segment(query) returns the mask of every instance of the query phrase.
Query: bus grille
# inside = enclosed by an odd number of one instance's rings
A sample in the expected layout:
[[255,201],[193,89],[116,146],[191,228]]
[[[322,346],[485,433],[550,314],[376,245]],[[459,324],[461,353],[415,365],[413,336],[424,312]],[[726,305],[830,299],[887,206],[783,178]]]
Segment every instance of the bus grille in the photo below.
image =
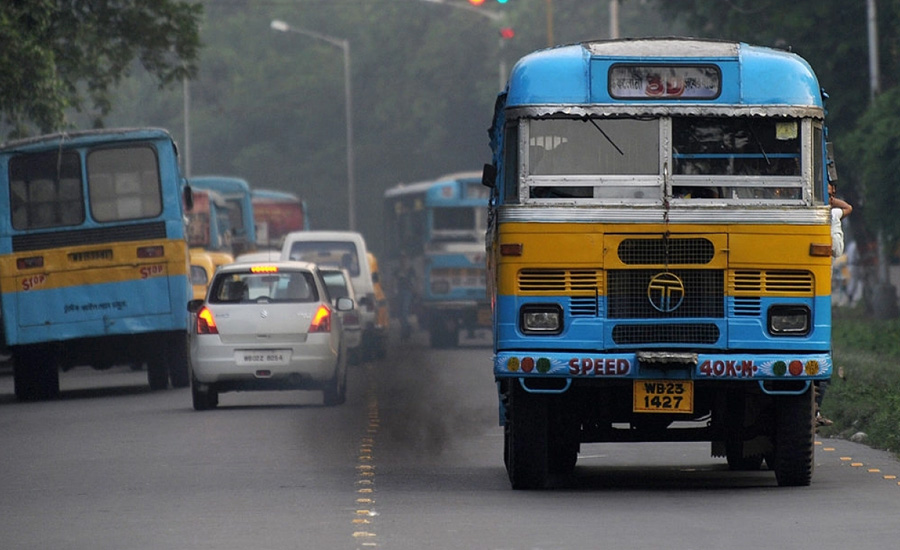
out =
[[711,262],[715,254],[715,245],[706,238],[661,238],[659,239],[627,239],[621,242],[618,247],[618,255],[621,262],[627,265],[655,265],[684,264],[702,265]]
[[602,271],[597,269],[523,269],[518,274],[518,290],[523,293],[540,292],[564,293],[583,292],[588,292],[595,296],[602,284]]
[[678,277],[684,285],[683,300],[669,311],[661,311],[653,306],[648,296],[648,287],[653,277],[661,273],[659,269],[650,270],[612,270],[608,272],[607,295],[607,319],[664,319],[687,318],[724,318],[724,273],[720,270],[672,270],[668,272]]
[[613,341],[618,345],[663,344],[715,344],[719,337],[719,328],[713,324],[696,323],[696,324],[634,325],[618,325],[613,328],[612,335]]
[[737,270],[733,274],[729,283],[733,294],[772,295],[785,294],[809,296],[814,296],[814,280],[811,272],[803,271],[773,270],[769,271],[747,270]]
[[165,222],[152,222],[154,223],[124,225],[60,231],[53,231],[16,235],[12,239],[12,246],[13,252],[18,252],[117,242],[124,241],[135,241],[167,238]]

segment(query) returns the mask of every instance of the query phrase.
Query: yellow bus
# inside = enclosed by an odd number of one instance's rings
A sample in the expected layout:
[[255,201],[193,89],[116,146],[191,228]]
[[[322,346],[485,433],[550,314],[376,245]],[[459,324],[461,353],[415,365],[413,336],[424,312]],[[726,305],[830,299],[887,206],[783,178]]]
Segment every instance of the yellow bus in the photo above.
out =
[[589,42],[547,49],[527,55],[517,63],[497,101],[490,135],[494,161],[485,167],[482,181],[492,189],[487,242],[494,339],[494,368],[505,431],[505,461],[513,488],[544,487],[552,477],[572,472],[582,443],[626,441],[710,441],[712,455],[725,457],[732,470],[758,469],[765,460],[780,485],[809,485],[813,470],[815,386],[831,376],[831,241],[827,186],[829,176],[823,96],[812,68],[796,54],[742,43],[686,39],[634,39]]

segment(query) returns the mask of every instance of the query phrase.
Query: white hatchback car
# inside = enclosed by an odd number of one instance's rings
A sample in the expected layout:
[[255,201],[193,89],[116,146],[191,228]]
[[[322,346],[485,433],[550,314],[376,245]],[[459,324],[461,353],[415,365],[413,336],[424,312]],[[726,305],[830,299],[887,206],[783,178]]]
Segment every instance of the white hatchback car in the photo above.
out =
[[277,390],[323,390],[325,405],[342,404],[346,397],[347,354],[339,312],[353,309],[352,299],[340,298],[333,302],[316,265],[304,262],[279,261],[263,263],[237,263],[223,266],[216,272],[205,300],[192,300],[188,308],[196,314],[191,338],[192,386],[193,407],[197,410],[213,409],[218,403],[218,393],[233,391]]

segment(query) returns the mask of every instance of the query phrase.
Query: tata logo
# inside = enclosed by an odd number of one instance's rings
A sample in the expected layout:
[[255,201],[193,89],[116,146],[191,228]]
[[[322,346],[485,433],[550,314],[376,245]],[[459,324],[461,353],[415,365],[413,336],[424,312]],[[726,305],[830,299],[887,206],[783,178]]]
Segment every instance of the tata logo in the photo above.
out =
[[655,274],[651,279],[647,288],[647,293],[648,299],[652,307],[658,311],[665,313],[669,313],[675,311],[682,303],[684,298],[685,292],[683,281],[675,274],[668,272]]

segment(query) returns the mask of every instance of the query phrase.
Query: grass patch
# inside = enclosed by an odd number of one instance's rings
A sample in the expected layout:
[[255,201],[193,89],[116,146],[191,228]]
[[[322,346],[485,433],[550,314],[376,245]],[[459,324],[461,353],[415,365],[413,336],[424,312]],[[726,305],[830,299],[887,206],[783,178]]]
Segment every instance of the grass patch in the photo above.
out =
[[822,403],[822,414],[834,421],[834,426],[819,428],[820,436],[849,438],[859,432],[866,433],[865,443],[873,447],[900,454],[900,320],[875,320],[864,316],[860,311],[835,308],[833,316],[833,342],[835,371]]

